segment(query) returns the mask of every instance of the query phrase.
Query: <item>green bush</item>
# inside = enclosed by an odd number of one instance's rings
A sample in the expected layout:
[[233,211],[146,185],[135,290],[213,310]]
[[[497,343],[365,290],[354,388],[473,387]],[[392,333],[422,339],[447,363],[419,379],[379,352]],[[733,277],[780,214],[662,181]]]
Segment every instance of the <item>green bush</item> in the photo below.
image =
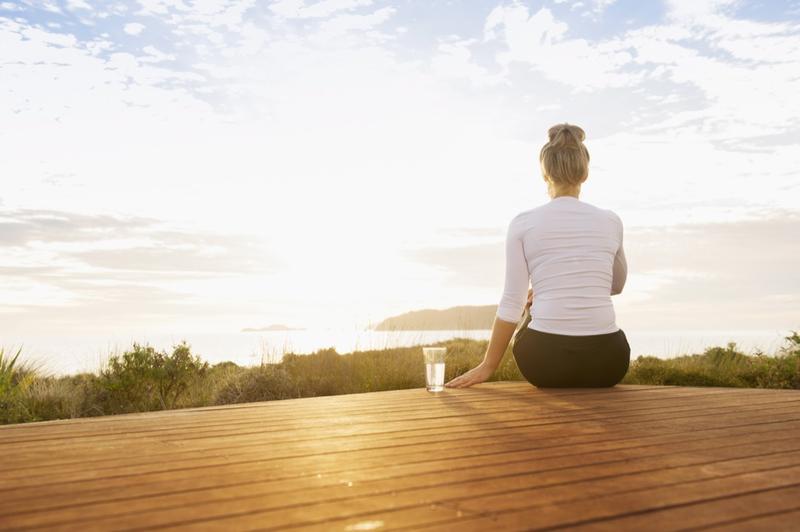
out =
[[208,363],[191,354],[190,347],[184,342],[174,346],[172,354],[156,350],[152,347],[133,343],[133,350],[125,352],[122,356],[115,355],[111,357],[96,383],[96,399],[105,414],[135,412],[175,408],[188,388],[202,380],[208,370]]

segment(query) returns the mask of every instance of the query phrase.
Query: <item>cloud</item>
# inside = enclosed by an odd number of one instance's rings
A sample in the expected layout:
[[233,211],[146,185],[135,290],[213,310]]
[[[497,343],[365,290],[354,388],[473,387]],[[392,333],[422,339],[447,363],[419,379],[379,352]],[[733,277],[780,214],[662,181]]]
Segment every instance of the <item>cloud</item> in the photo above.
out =
[[444,236],[451,237],[468,237],[472,238],[479,237],[492,237],[494,238],[503,236],[505,232],[502,228],[490,227],[441,227],[437,231]]
[[[544,7],[531,15],[526,6],[518,3],[496,7],[487,17],[484,28],[484,42],[503,45],[496,57],[506,76],[512,77],[514,63],[526,64],[546,78],[570,87],[574,94],[619,88],[629,88],[628,98],[647,90],[649,102],[639,108],[629,106],[630,123],[636,125],[639,133],[685,128],[712,138],[724,150],[747,150],[752,137],[789,133],[800,130],[800,101],[795,96],[800,90],[800,25],[790,22],[764,22],[735,19],[725,13],[739,3],[728,1],[675,1],[668,4],[667,23],[650,25],[626,31],[621,35],[592,42],[569,36],[569,26]],[[681,110],[661,109],[651,103],[674,104],[679,94],[683,96]],[[759,101],[759,106],[741,104],[747,101]]]
[[124,29],[125,33],[136,36],[142,33],[146,26],[140,23],[132,22],[134,23],[129,23],[125,24]]
[[601,13],[608,9],[611,6],[619,0],[593,0],[590,2],[592,5],[592,11],[595,13]]
[[[573,1],[570,6],[570,11],[580,11],[580,15],[583,17],[589,17],[596,21],[609,7],[617,2],[617,0],[588,0],[588,2],[578,1]],[[557,0],[554,2],[556,5],[565,3],[569,0]]]
[[153,46],[145,46],[142,50],[148,55],[145,57],[141,57],[137,60],[144,63],[149,62],[174,61],[177,57],[173,54],[167,54],[161,51]]
[[148,15],[159,14],[157,15],[167,14],[172,8],[182,11],[188,11],[190,8],[181,0],[137,0],[142,9],[137,13]]
[[[627,34],[627,41],[636,51],[635,63],[656,65],[649,77],[673,83],[675,87],[691,87],[699,89],[704,105],[671,113],[666,118],[647,125],[641,120],[640,132],[682,128],[714,140],[727,150],[748,150],[752,138],[800,131],[800,102],[795,96],[800,90],[800,63],[798,49],[800,38],[800,25],[765,23],[748,23],[744,28],[726,19],[703,37],[702,43],[713,52],[703,52],[695,45],[689,29],[679,26],[633,30]],[[743,103],[758,101],[758,106]],[[663,99],[673,98],[675,94],[668,94]]]
[[[133,298],[136,286],[152,287],[151,296],[194,302],[202,292],[209,319],[221,320],[213,303],[248,309],[274,307],[301,317],[321,308],[342,310],[341,300],[358,301],[357,311],[384,316],[389,305],[454,303],[496,293],[503,265],[491,227],[544,195],[535,157],[551,122],[573,119],[586,127],[593,162],[585,198],[616,209],[633,228],[740,219],[776,208],[797,209],[800,151],[791,149],[800,136],[798,23],[742,19],[733,3],[669,4],[667,18],[625,32],[612,19],[600,35],[581,18],[588,11],[615,17],[622,11],[601,0],[540,9],[515,1],[487,11],[472,2],[455,17],[441,17],[436,3],[385,3],[358,1],[143,0],[137,3],[85,2],[96,8],[55,15],[59,6],[25,2],[24,10],[0,19],[0,65],[9,90],[3,92],[0,173],[4,178],[3,205],[16,210],[15,219],[0,219],[7,284],[14,277],[14,301],[26,304],[81,301],[81,285],[98,297],[97,279]],[[638,273],[642,295],[682,283],[715,282],[695,269],[661,265]],[[118,220],[89,219],[80,227],[77,213],[135,212],[141,232]],[[318,254],[348,258],[325,266],[325,294],[304,279],[319,279]],[[279,255],[293,275],[272,278],[267,249]],[[410,265],[395,260],[406,242],[420,247]],[[134,39],[123,32],[131,22],[148,26]],[[183,225],[175,236],[167,235],[167,219]],[[792,295],[774,292],[771,302],[783,305]],[[35,220],[33,210],[68,220]],[[218,233],[242,237],[217,242]],[[453,265],[447,251],[462,259]]]
[[[183,81],[188,82],[202,80],[201,76],[195,73],[155,67],[129,52],[109,51],[113,46],[102,38],[79,42],[74,35],[43,30],[23,23],[0,19],[0,60],[4,61],[4,75],[18,77],[17,91],[10,91],[5,98],[5,110],[0,112],[5,122],[21,124],[35,115],[48,119],[58,116],[62,119],[73,118],[78,127],[91,123],[99,117],[108,118],[122,113],[127,115],[130,104],[153,108],[170,101],[173,114],[177,105],[197,105],[201,103],[179,87],[169,86],[167,82]],[[66,169],[58,168],[52,173],[64,173]],[[63,94],[70,94],[70,100],[63,99]],[[152,59],[152,55],[144,55],[142,59]],[[133,122],[130,118],[125,122],[130,126]],[[47,85],[41,82],[47,78]]]
[[497,61],[507,72],[515,61],[527,64],[547,78],[570,86],[574,92],[584,92],[602,88],[635,86],[645,78],[643,72],[628,72],[622,68],[631,64],[633,57],[626,42],[618,39],[609,39],[595,44],[583,39],[567,37],[568,25],[556,19],[548,8],[543,7],[531,15],[525,5],[515,4],[497,7],[488,15],[484,28],[484,42],[499,40],[505,45],[505,50],[497,54]]
[[[772,330],[798,326],[796,310],[800,297],[800,249],[795,245],[797,231],[800,226],[800,212],[786,212],[763,218],[722,223],[680,224],[667,228],[644,228],[627,230],[625,248],[633,286],[628,286],[617,301],[618,314],[633,327],[668,330],[712,329],[729,330]],[[636,292],[637,277],[658,280],[652,287],[643,285],[640,293]]]
[[[272,271],[280,263],[254,240],[230,234],[199,233],[187,228],[179,230],[160,220],[144,217],[78,213],[38,209],[0,210],[0,248],[13,248],[17,251],[44,251],[68,259],[70,264],[75,264],[75,260],[88,267],[129,272],[171,272],[211,274],[216,273],[222,274]],[[52,263],[48,261],[46,269],[41,264],[30,271],[48,273]]]
[[[392,7],[384,7],[370,13],[364,14],[339,14],[319,23],[319,31],[309,40],[322,44],[326,43],[340,45],[337,41],[342,38],[348,38],[346,45],[352,46],[366,38],[372,41],[382,41],[392,39],[390,35],[375,31],[375,29],[390,19],[396,10]],[[359,34],[357,38],[351,37],[353,33]]]
[[502,273],[504,269],[504,244],[501,240],[497,242],[457,246],[433,246],[410,249],[405,252],[404,256],[408,259],[430,266],[446,273],[445,282],[460,286],[467,286],[502,289]]
[[0,210],[0,247],[25,246],[37,242],[73,243],[118,238],[134,235],[139,228],[152,228],[159,222],[155,219],[137,216],[126,217],[113,215],[99,214],[94,215],[42,209],[21,209],[17,210]]
[[223,38],[221,34],[214,30],[221,29],[237,32],[241,29],[245,14],[256,4],[256,0],[209,0],[186,3],[182,0],[139,0],[140,10],[136,11],[136,15],[154,17],[157,21],[173,26],[172,30],[174,34],[179,35],[211,36]]
[[721,12],[740,3],[742,0],[666,0],[667,13],[666,14],[668,20],[673,21],[704,24],[711,21],[720,20]]
[[[627,231],[625,238],[630,243],[631,251],[626,250],[635,269],[644,273],[667,269],[680,269],[701,274],[705,278],[713,277],[727,285],[731,293],[748,298],[790,292],[800,292],[800,271],[796,266],[800,261],[800,249],[794,243],[800,223],[800,213],[790,211],[759,219],[742,220],[724,223],[680,224],[664,228],[640,228]],[[681,296],[686,300],[702,298],[703,294],[686,293]]]
[[67,0],[67,5],[68,9],[73,10],[86,10],[90,11],[94,8],[84,0]]
[[227,247],[220,248],[219,243],[209,247],[186,243],[182,238],[170,245],[159,242],[145,247],[139,246],[128,246],[116,249],[99,249],[72,253],[71,256],[90,266],[114,271],[178,273],[189,275],[194,274],[224,274],[261,273],[273,270],[278,264],[268,261],[266,253],[249,253],[247,249],[235,248],[228,242]]
[[0,312],[4,317],[4,325],[18,334],[32,334],[45,329],[51,334],[90,330],[96,336],[98,324],[127,331],[152,327],[187,327],[197,331],[201,322],[217,329],[232,326],[236,331],[248,316],[262,314],[274,291],[266,288],[271,277],[290,266],[262,240],[252,236],[220,231],[211,231],[149,217],[78,213],[60,210],[36,209],[2,209],[0,215]]
[[440,40],[435,54],[431,57],[431,70],[438,75],[445,78],[460,79],[466,79],[476,86],[481,87],[488,87],[509,82],[502,74],[492,74],[486,68],[476,64],[473,60],[470,47],[478,43],[477,39],[460,39],[446,38]]
[[[145,321],[168,312],[205,314],[232,304],[230,298],[220,293],[221,287],[236,286],[236,279],[248,278],[253,286],[258,286],[258,279],[287,266],[255,238],[233,234],[200,232],[189,227],[177,228],[172,224],[146,217],[80,213],[38,209],[0,210],[0,296],[2,313],[20,312],[19,319],[25,320],[24,315],[35,311],[38,319],[54,319],[61,325],[78,322],[82,319],[102,319],[105,323],[124,325],[120,320],[136,317]],[[69,319],[62,314],[64,308],[69,309]],[[241,301],[241,309],[249,306]]]
[[303,0],[277,0],[270,5],[270,10],[283,17],[290,18],[324,18],[341,11],[347,11],[366,6],[372,5],[373,0],[322,0],[309,5]]

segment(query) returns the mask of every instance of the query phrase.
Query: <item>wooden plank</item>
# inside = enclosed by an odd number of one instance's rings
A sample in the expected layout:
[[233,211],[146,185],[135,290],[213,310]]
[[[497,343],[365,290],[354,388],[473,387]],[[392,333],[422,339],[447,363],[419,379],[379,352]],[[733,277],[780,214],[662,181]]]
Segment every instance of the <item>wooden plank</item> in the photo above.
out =
[[[270,440],[264,440],[256,443],[261,443],[266,444],[270,443]],[[19,455],[15,454],[15,459],[19,460]],[[9,467],[11,468],[7,468],[8,471],[13,470],[13,467]],[[58,452],[63,452],[63,445],[62,448],[58,450],[60,451]],[[203,446],[203,450],[208,450],[208,448]],[[230,447],[226,447],[226,451],[230,449]],[[565,416],[561,416],[562,420]],[[327,437],[330,434],[326,434]],[[182,447],[185,449],[185,446]],[[373,435],[376,433],[372,433]],[[496,423],[498,422],[493,422]]]
[[[623,429],[612,435],[603,430],[566,432],[560,427],[549,427],[545,430],[519,423],[485,429],[479,433],[464,431],[449,431],[435,435],[426,434],[394,438],[394,443],[402,442],[404,448],[397,447],[400,452],[413,451],[414,444],[443,444],[447,442],[465,442],[458,450],[486,447],[490,448],[500,439],[505,443],[527,442],[534,438],[538,445],[550,442],[554,445],[561,445],[565,442],[574,443],[589,441],[601,446],[607,443],[636,438],[640,443],[657,435],[670,435],[668,431],[660,430],[653,424],[658,419],[651,419],[645,424],[641,424],[636,432]],[[262,443],[250,443],[221,449],[200,448],[196,449],[179,449],[158,454],[132,448],[131,452],[122,457],[113,457],[103,462],[88,460],[82,469],[80,463],[60,467],[52,466],[49,471],[36,467],[26,477],[24,469],[17,469],[7,473],[7,481],[17,489],[23,486],[15,480],[45,479],[47,483],[53,483],[62,477],[71,481],[79,480],[81,472],[89,467],[98,474],[91,478],[101,478],[101,472],[109,472],[118,477],[127,471],[136,472],[139,467],[146,467],[150,464],[168,464],[173,468],[180,464],[188,466],[199,461],[208,466],[212,465],[212,457],[224,458],[227,465],[235,459],[241,461],[264,459]],[[387,448],[376,443],[392,443],[392,439],[373,436],[371,440],[358,440],[372,445],[368,448]],[[283,465],[291,463],[307,464],[311,457],[292,457],[282,461]],[[762,421],[755,425],[745,425],[758,429],[768,430],[773,421]],[[793,414],[794,408],[786,408],[786,413]],[[769,413],[773,416],[781,412],[773,410]],[[162,449],[160,445],[152,448]]]
[[[577,462],[573,456],[554,457],[550,459],[529,459],[497,464],[485,464],[478,458],[459,467],[453,464],[424,474],[419,473],[390,477],[340,475],[332,482],[315,489],[309,480],[301,479],[294,483],[272,482],[213,488],[205,491],[194,490],[172,495],[165,494],[138,499],[124,497],[126,512],[155,514],[154,510],[163,507],[170,513],[177,509],[188,511],[188,507],[198,505],[203,507],[192,511],[193,516],[201,515],[217,502],[217,511],[228,511],[231,498],[241,505],[248,500],[262,509],[272,506],[278,509],[287,506],[312,505],[316,508],[335,508],[341,498],[342,480],[347,480],[347,498],[370,499],[377,507],[388,496],[416,499],[418,490],[429,491],[437,487],[442,495],[463,490],[468,482],[487,483],[488,490],[519,482],[524,478],[524,485],[542,485],[545,473],[553,484],[595,479],[604,476],[614,476],[694,465],[706,466],[711,463],[786,454],[793,463],[800,463],[800,442],[793,436],[776,439],[775,434],[767,433],[760,437],[746,436],[724,445],[714,442],[710,451],[708,442],[688,442],[681,445],[669,445],[657,450],[637,448],[599,455],[583,454]],[[22,515],[14,514],[14,524],[33,524],[85,517],[88,507],[83,505],[79,508],[70,505],[56,512],[38,511]],[[119,500],[110,503],[90,505],[93,519],[105,514],[119,516]],[[217,483],[224,482],[225,478],[216,478]],[[470,488],[473,497],[476,492]]]
[[[80,459],[71,461],[71,465],[82,470],[91,465],[94,469],[104,462],[116,468],[128,455],[118,456],[119,445],[143,448],[147,453],[145,458],[149,461],[160,459],[168,461],[179,455],[185,456],[195,450],[206,454],[209,450],[222,449],[229,457],[232,449],[258,445],[276,445],[336,438],[369,437],[373,441],[384,439],[398,442],[427,435],[436,435],[446,431],[447,436],[459,434],[459,427],[465,427],[464,433],[473,433],[477,426],[484,431],[501,430],[507,427],[532,425],[528,419],[563,421],[567,419],[588,420],[587,407],[566,412],[547,413],[530,412],[531,407],[521,409],[484,410],[476,413],[478,420],[469,422],[464,415],[441,418],[441,425],[421,427],[419,422],[404,423],[398,429],[387,429],[386,424],[395,421],[389,416],[380,424],[372,424],[365,430],[366,424],[353,419],[343,421],[344,427],[337,423],[338,416],[327,415],[327,423],[312,427],[296,428],[289,433],[257,432],[244,436],[216,432],[215,437],[195,438],[193,433],[182,438],[171,436],[160,439],[160,443],[181,443],[180,448],[166,444],[167,451],[152,447],[142,447],[140,440],[125,441],[122,436],[114,438],[121,444],[100,446],[96,441],[85,444],[74,440],[60,446],[58,456],[65,455]],[[29,479],[40,468],[49,478],[58,472],[57,467],[63,463],[68,471],[70,462],[56,457],[50,460],[41,458],[42,450],[27,444],[25,453],[5,448],[7,454],[13,454],[16,463],[6,465],[4,479],[13,481],[21,476]],[[686,404],[686,399],[669,397],[641,405],[617,405],[613,408],[591,406],[591,411],[596,411],[594,419],[606,419],[611,415],[617,420],[631,413],[646,415],[650,412],[695,412],[695,407]],[[743,404],[748,406],[774,404],[785,402],[743,399],[718,403],[720,396],[705,400],[705,408],[729,408]],[[91,450],[93,458],[86,459],[86,449]],[[209,439],[214,445],[194,440]],[[425,419],[440,419],[434,416]]]
[[710,527],[705,529],[711,532],[725,531],[730,532],[765,532],[788,531],[796,531],[800,522],[800,509],[783,511],[774,513]]
[[[402,405],[387,412],[384,403],[371,405],[368,410],[357,409],[349,410],[350,404],[335,405],[319,404],[321,399],[349,397],[368,394],[357,394],[349,396],[332,396],[253,403],[251,408],[234,409],[233,414],[218,407],[211,407],[55,421],[0,426],[0,444],[56,439],[60,437],[71,440],[83,434],[89,437],[98,438],[125,435],[161,433],[183,427],[195,430],[208,426],[230,426],[268,417],[282,423],[308,418],[322,418],[334,407],[337,412],[358,414],[360,412],[387,413],[410,411],[418,412],[455,405],[468,406],[474,403],[531,406],[531,398],[534,406],[542,404],[549,407],[579,405],[588,401],[598,405],[623,398],[648,399],[647,394],[636,394],[632,392],[649,392],[657,395],[672,394],[678,396],[740,393],[741,389],[729,388],[631,387],[615,387],[611,391],[595,392],[579,391],[558,393],[514,386],[511,395],[507,386],[479,388],[502,383],[484,383],[468,389],[453,389],[461,394],[451,396],[430,394],[422,389],[398,390],[407,394],[400,400]],[[776,397],[787,392],[783,390],[755,390],[751,396]],[[315,406],[305,405],[301,408],[296,401],[312,401]],[[169,419],[169,424],[153,422],[159,419]],[[498,401],[499,392],[505,392],[502,401]],[[197,413],[203,413],[202,422],[198,419]]]
[[[651,511],[644,511],[636,514],[596,521],[582,526],[575,527],[575,531],[590,532],[615,532],[619,530],[658,530],[664,532],[694,530],[710,527],[717,528],[723,525],[735,524],[748,520],[771,516],[777,513],[791,512],[797,510],[800,499],[800,485],[786,488],[766,489],[762,491],[707,501],[697,502]],[[800,529],[800,519],[794,524]]]
[[[788,428],[799,428],[800,423],[796,421],[791,425],[752,427],[748,426],[722,430],[706,429],[707,434],[701,432],[694,434],[652,435],[645,439],[620,439],[603,442],[588,441],[569,445],[554,443],[543,445],[536,441],[508,443],[502,440],[477,448],[448,453],[434,449],[417,455],[421,460],[405,459],[381,460],[371,464],[364,464],[357,454],[351,460],[330,461],[330,469],[316,459],[290,463],[278,462],[275,467],[260,467],[258,472],[254,474],[252,464],[222,464],[219,468],[213,465],[181,471],[167,471],[156,473],[155,482],[126,484],[129,480],[139,481],[139,477],[134,473],[124,478],[115,477],[108,480],[119,485],[104,485],[103,489],[113,489],[118,497],[127,493],[163,493],[168,489],[177,490],[181,485],[193,490],[212,477],[224,477],[227,483],[250,482],[266,479],[281,481],[283,486],[287,486],[293,481],[306,479],[312,473],[324,482],[332,476],[346,472],[349,477],[378,478],[385,475],[397,476],[399,471],[424,472],[430,468],[453,467],[456,461],[469,465],[469,461],[494,463],[534,460],[550,460],[567,456],[588,461],[620,456],[642,456],[659,453],[664,449],[679,449],[686,446],[702,448],[709,446],[721,447],[756,441],[780,439]],[[64,493],[73,499],[98,490],[82,491],[78,483],[69,483],[64,486],[47,484],[30,489],[22,488],[0,502],[0,509],[12,506],[30,504],[38,499],[31,496],[38,493],[48,493],[48,504],[54,503],[59,494]],[[98,479],[92,479],[85,485],[96,489]]]
[[[561,411],[551,412],[537,410],[536,406],[527,405],[523,408],[508,408],[499,410],[478,410],[468,414],[462,413],[447,416],[429,415],[416,419],[395,420],[388,415],[385,419],[369,420],[371,431],[361,428],[368,423],[355,418],[341,418],[336,415],[327,415],[327,422],[316,425],[313,420],[300,427],[289,427],[286,433],[260,430],[245,434],[218,431],[211,435],[217,442],[221,438],[245,441],[254,435],[264,444],[281,441],[296,441],[304,435],[310,440],[355,434],[392,435],[402,432],[432,431],[447,428],[484,426],[490,423],[497,424],[517,420],[539,419],[542,425],[551,422],[563,423],[567,419],[582,421],[593,419],[603,420],[610,416],[617,418],[620,413],[638,413],[645,418],[650,411],[666,410],[669,405],[672,412],[683,411],[691,412],[697,410],[683,398],[668,398],[634,405],[622,404],[611,408],[600,406],[587,406],[566,412]],[[719,403],[713,396],[705,399],[706,410],[713,408],[722,409],[737,406],[745,403],[748,407],[797,400],[797,397],[777,398],[744,399],[735,395],[732,400],[721,397]],[[25,468],[21,461],[27,456],[41,457],[41,451],[51,449],[53,444],[38,446],[29,442],[21,442],[14,446],[2,446],[3,451],[14,454],[17,468]],[[101,444],[112,445],[112,442],[98,441],[84,442],[77,438],[68,440],[68,445],[58,444],[59,454],[65,453],[65,448],[78,453],[85,449],[105,448]],[[184,448],[195,439],[200,440],[198,433],[203,434],[201,430],[184,432],[162,434],[158,441],[180,441]],[[113,437],[113,442],[138,443],[140,439],[123,435]],[[15,469],[14,464],[8,464],[8,472]],[[154,441],[151,437],[143,441]],[[473,415],[475,420],[469,419]]]
[[[427,456],[429,452],[447,453],[468,446],[462,440],[449,436],[445,431],[438,438],[428,437],[414,443],[403,446],[371,441],[369,437],[362,440],[327,441],[321,440],[298,443],[276,451],[267,445],[249,453],[240,454],[235,452],[197,457],[170,464],[166,469],[175,472],[183,470],[192,471],[198,476],[204,474],[199,469],[215,466],[224,466],[236,464],[255,465],[275,471],[296,460],[310,460],[316,464],[332,462],[341,463],[353,459],[363,463],[372,458],[378,459],[406,457],[417,455]],[[157,462],[124,469],[89,469],[68,475],[62,479],[54,474],[42,479],[42,475],[18,480],[3,480],[3,491],[11,492],[11,501],[23,488],[57,484],[63,481],[74,482],[104,478],[122,478],[126,476],[139,476],[165,470],[165,465]],[[672,427],[683,427],[688,420],[689,425],[688,432],[728,418],[731,414],[712,414],[695,412],[688,416],[670,417],[668,410],[651,416],[651,421],[661,421]],[[523,445],[532,438],[542,436],[538,423],[532,425],[506,431],[506,434],[486,439],[493,443],[499,437],[506,441],[519,442]],[[769,416],[776,416],[785,413],[793,417],[800,417],[796,401],[783,406],[769,405]],[[766,412],[750,411],[760,405],[739,406],[734,415],[734,419],[753,417],[762,418]],[[600,426],[607,431],[609,426],[614,426],[626,420],[618,416],[612,423],[608,421]],[[705,417],[713,420],[699,419]]]
[[[791,467],[767,468],[746,473],[683,483],[675,483],[662,479],[662,485],[640,490],[609,494],[597,493],[582,499],[559,504],[535,504],[523,509],[489,515],[475,519],[461,519],[458,524],[460,531],[486,530],[487,526],[505,530],[533,530],[557,527],[571,527],[605,518],[651,510],[666,509],[704,501],[719,500],[734,496],[748,496],[781,488],[795,488],[800,486],[800,465]],[[431,527],[423,526],[419,530],[444,529],[445,523],[440,523]]]
[[[506,530],[574,524],[593,518],[628,513],[643,507],[656,508],[679,502],[688,502],[725,495],[733,495],[761,489],[797,485],[800,474],[800,450],[788,453],[720,462],[711,467],[688,466],[665,468],[622,476],[611,470],[608,477],[585,479],[581,482],[565,481],[564,472],[554,471],[544,475],[534,473],[448,484],[439,484],[374,496],[358,495],[349,487],[340,487],[338,500],[313,504],[293,503],[295,499],[279,501],[281,507],[269,508],[277,502],[269,497],[244,497],[230,498],[218,504],[208,504],[101,517],[91,516],[91,521],[80,522],[81,528],[126,528],[134,520],[137,527],[163,527],[189,528],[200,526],[206,530],[284,529],[301,526],[309,530],[341,529],[364,520],[382,520],[387,528],[406,526],[420,527],[441,520],[437,514],[428,510],[433,503],[459,501],[457,511],[484,512],[497,506],[483,504],[483,498],[499,499],[529,506],[533,500],[547,502],[522,511],[511,511],[484,518],[461,518],[445,525],[462,530],[486,530],[491,521],[491,530]],[[48,525],[48,529],[74,529],[77,522]],[[574,478],[584,474],[580,470],[570,469]],[[559,498],[564,502],[554,505]],[[555,485],[545,487],[549,481]]]
[[472,466],[475,459],[488,466],[516,461],[523,462],[534,459],[569,459],[582,463],[601,458],[614,451],[638,449],[643,452],[663,446],[692,442],[701,445],[737,445],[741,440],[737,437],[750,435],[771,439],[782,436],[788,430],[800,428],[800,422],[795,421],[790,424],[763,423],[763,425],[700,429],[688,437],[685,433],[655,434],[639,438],[614,438],[603,441],[584,437],[564,438],[543,444],[536,440],[515,444],[494,442],[479,448],[455,451],[447,454],[426,452],[421,460],[397,459],[365,464],[363,459],[344,461],[332,461],[329,466],[311,460],[296,468],[275,471],[247,464],[231,467],[207,467],[199,470],[183,471],[168,471],[146,476],[103,479],[91,483],[22,488],[0,500],[0,512],[42,509],[58,505],[83,504],[107,499],[112,492],[115,497],[160,496],[183,491],[191,491],[223,485],[233,486],[272,482],[281,489],[288,489],[296,481],[303,489],[327,485],[341,475],[360,480],[438,471],[445,468]]
[[[789,390],[620,386],[610,389],[541,390],[522,382],[494,382],[432,395],[421,389],[299,399],[253,404],[0,427],[0,528],[95,529],[165,526],[224,529],[285,528],[331,529],[380,522],[383,528],[489,528],[518,529],[576,526],[587,528],[640,527],[650,517],[665,527],[678,522],[697,527],[772,519],[794,513],[800,481],[800,392]],[[760,508],[771,515],[760,517],[741,508]]]
[[[261,409],[244,412],[235,417],[226,415],[220,418],[215,410],[191,409],[193,415],[187,417],[185,410],[173,411],[183,418],[160,424],[153,422],[164,416],[163,412],[90,418],[98,420],[114,419],[113,423],[105,421],[94,424],[87,421],[72,426],[63,424],[48,430],[42,431],[47,422],[0,427],[0,445],[27,444],[57,440],[69,440],[72,444],[82,437],[91,440],[124,437],[179,434],[189,430],[194,434],[204,433],[204,429],[221,429],[230,431],[231,427],[246,426],[258,423],[265,428],[279,427],[283,430],[294,428],[307,428],[309,422],[325,424],[331,410],[315,407],[307,412],[296,409],[279,412],[266,406]],[[403,403],[415,406],[397,407],[387,413],[385,404],[368,410],[340,408],[334,409],[340,417],[376,414],[371,422],[382,422],[381,416],[390,416],[394,419],[424,419],[428,417],[441,417],[451,407],[488,406],[480,411],[496,409],[504,410],[514,406],[551,413],[555,410],[584,408],[669,397],[725,395],[738,395],[739,390],[726,388],[689,390],[667,388],[653,397],[638,397],[626,390],[600,397],[593,396],[578,398],[573,396],[541,397],[527,393],[523,396],[498,401],[498,397],[480,398],[455,398],[419,397],[417,393],[413,403],[404,398]],[[263,402],[264,405],[278,405],[284,401]],[[780,394],[760,394],[761,396],[777,398]],[[397,416],[406,413],[410,416]],[[319,398],[308,398],[315,401]]]

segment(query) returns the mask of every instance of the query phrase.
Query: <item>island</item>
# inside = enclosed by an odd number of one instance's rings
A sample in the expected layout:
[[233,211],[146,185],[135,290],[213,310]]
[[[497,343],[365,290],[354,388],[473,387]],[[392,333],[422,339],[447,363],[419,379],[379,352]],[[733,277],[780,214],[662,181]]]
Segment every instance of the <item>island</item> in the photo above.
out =
[[440,310],[436,309],[422,309],[387,318],[374,327],[373,330],[380,331],[413,330],[491,330],[497,310],[497,305],[478,305],[476,306],[458,306]]

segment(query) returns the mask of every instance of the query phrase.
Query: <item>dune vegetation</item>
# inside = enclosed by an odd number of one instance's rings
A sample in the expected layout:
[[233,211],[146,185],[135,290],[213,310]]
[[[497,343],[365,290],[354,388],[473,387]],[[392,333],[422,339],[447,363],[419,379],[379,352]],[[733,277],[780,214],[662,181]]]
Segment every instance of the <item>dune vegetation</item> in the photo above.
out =
[[[112,355],[98,372],[56,377],[24,362],[20,351],[12,352],[0,348],[0,423],[15,423],[259,401],[425,387],[420,346],[364,351],[340,354],[331,348],[308,354],[286,353],[280,362],[243,367],[230,362],[209,365],[191,352],[190,346],[184,342],[166,352],[135,343],[125,353]],[[623,384],[746,387],[800,389],[800,334],[792,332],[778,352],[745,354],[734,343],[705,349],[703,353],[667,359],[645,356],[633,359]],[[446,381],[470,369],[482,360],[488,341],[457,338],[432,344],[447,347]],[[509,348],[491,380],[523,380]]]

